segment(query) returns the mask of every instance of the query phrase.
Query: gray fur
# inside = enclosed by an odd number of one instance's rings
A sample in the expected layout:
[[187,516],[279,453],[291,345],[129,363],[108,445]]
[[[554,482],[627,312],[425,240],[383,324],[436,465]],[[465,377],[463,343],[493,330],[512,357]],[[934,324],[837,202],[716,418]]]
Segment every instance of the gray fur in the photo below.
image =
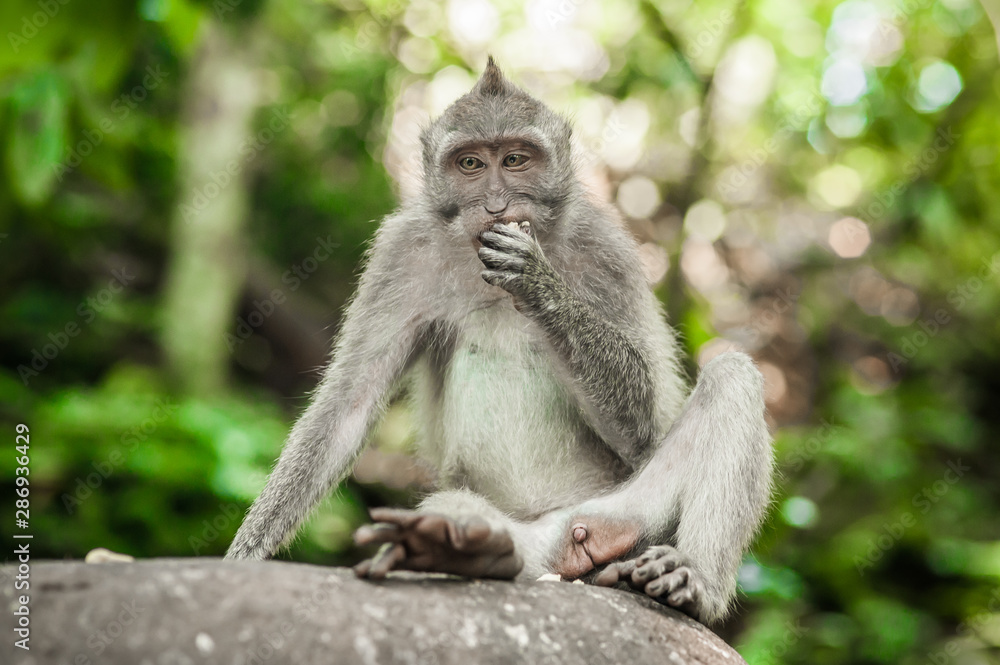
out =
[[[422,509],[459,517],[475,515],[509,531],[524,562],[521,578],[533,578],[548,570],[575,514],[601,514],[642,523],[642,545],[673,545],[704,579],[705,596],[694,613],[707,622],[724,617],[734,590],[736,567],[762,519],[770,494],[772,451],[764,417],[761,376],[747,355],[726,353],[707,365],[689,397],[678,365],[676,340],[642,274],[636,244],[611,209],[588,198],[571,166],[569,123],[506,80],[491,60],[475,89],[455,102],[423,135],[424,190],[417,200],[382,221],[354,299],[349,306],[331,361],[308,409],[295,425],[264,491],[253,505],[226,558],[259,559],[270,557],[313,507],[348,472],[395,385],[408,380],[420,423],[420,453],[437,466],[442,490],[424,501]],[[509,196],[531,206],[533,238],[501,233],[481,236],[500,249],[475,252],[470,241],[480,220],[466,212],[486,205],[489,192],[457,196],[445,167],[459,146],[522,138],[540,146],[549,161],[539,180]]]

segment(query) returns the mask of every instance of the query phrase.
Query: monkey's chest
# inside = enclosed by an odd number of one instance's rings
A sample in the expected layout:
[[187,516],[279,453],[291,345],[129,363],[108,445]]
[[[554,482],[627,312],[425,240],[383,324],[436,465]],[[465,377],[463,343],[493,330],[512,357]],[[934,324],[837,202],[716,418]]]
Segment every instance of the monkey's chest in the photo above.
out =
[[515,332],[505,335],[494,330],[483,336],[470,335],[459,342],[446,372],[442,394],[439,460],[442,484],[453,487],[467,487],[485,496],[500,509],[516,515],[532,514],[542,507],[560,505],[578,495],[582,488],[600,484],[605,471],[583,452],[580,445],[585,426],[572,396],[558,377],[554,361],[546,349],[528,336]]

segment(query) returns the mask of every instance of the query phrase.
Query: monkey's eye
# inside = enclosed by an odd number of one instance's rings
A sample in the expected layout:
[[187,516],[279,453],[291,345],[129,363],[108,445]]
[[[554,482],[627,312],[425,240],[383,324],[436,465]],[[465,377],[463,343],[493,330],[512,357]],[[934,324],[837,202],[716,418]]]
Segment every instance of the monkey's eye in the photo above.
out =
[[462,170],[469,171],[477,170],[485,166],[485,165],[482,161],[475,157],[470,156],[466,156],[459,159],[459,165]]
[[513,153],[506,156],[503,162],[505,167],[514,167],[523,166],[528,159],[528,157],[520,154]]

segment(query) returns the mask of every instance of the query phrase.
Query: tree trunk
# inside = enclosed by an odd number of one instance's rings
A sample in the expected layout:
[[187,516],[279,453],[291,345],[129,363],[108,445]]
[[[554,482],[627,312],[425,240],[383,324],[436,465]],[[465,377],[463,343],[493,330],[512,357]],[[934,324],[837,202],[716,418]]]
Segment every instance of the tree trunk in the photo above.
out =
[[166,282],[162,342],[169,365],[185,392],[207,395],[224,387],[229,363],[226,335],[236,330],[236,308],[246,275],[244,230],[247,213],[247,194],[243,174],[246,165],[252,116],[257,104],[257,92],[245,48],[236,45],[233,36],[209,19],[182,97],[185,105],[178,149],[179,197],[173,216],[172,254]]

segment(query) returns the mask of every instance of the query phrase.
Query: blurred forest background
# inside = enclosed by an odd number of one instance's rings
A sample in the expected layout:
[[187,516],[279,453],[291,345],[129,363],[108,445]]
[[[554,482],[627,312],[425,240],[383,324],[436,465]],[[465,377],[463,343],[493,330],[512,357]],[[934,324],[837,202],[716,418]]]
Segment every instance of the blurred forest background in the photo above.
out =
[[[719,631],[752,663],[1000,663],[1000,171],[1000,78],[996,0],[692,1],[583,0],[469,1],[257,0],[7,0],[0,7],[0,415],[10,448],[0,459],[5,531],[13,524],[14,424],[27,423],[31,433],[31,519],[35,557],[79,558],[98,545],[142,557],[222,555],[318,376],[377,220],[414,191],[419,166],[417,130],[471,86],[491,52],[514,80],[574,120],[581,173],[600,196],[617,201],[642,246],[643,264],[686,344],[692,370],[726,347],[752,352],[766,377],[769,417],[775,429],[780,478],[771,517],[742,571],[740,611]],[[410,504],[430,480],[409,456],[409,413],[403,401],[393,406],[352,478],[322,506],[284,557],[333,565],[357,560],[349,538],[370,504]]]

